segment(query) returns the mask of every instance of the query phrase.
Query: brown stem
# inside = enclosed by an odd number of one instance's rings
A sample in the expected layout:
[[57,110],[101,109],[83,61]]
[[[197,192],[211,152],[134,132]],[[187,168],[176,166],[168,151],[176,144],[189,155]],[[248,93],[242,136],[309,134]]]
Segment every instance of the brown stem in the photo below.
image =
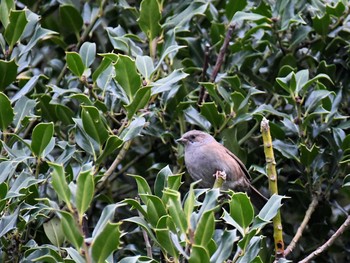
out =
[[297,243],[301,237],[313,213],[319,202],[318,195],[315,194],[312,199],[312,201],[309,206],[307,210],[303,220],[298,229],[296,233],[288,247],[286,249],[284,255],[286,256],[293,251]]
[[[205,46],[204,58],[203,71],[202,69],[201,81],[204,82],[206,78],[206,75],[209,63],[209,53],[210,45],[207,43]],[[199,105],[203,103],[203,98],[206,92],[206,91],[203,85],[202,87],[201,85],[199,99],[198,98],[198,103]]]
[[300,263],[305,263],[309,262],[314,258],[316,257],[330,247],[334,242],[350,225],[350,214],[344,222],[332,236],[321,246],[314,251],[308,256],[299,262]]
[[111,175],[120,163],[124,158],[131,144],[131,140],[125,142],[122,148],[115,159],[112,164],[109,168],[104,174],[99,184],[96,189],[96,192],[99,192],[105,184],[110,175]]
[[[220,69],[223,63],[224,59],[228,46],[233,34],[233,31],[235,27],[233,24],[230,24],[226,33],[226,34],[223,45],[222,46],[220,49],[213,71],[210,78],[210,82],[214,83]],[[206,91],[203,96],[201,101],[204,102],[206,99],[208,95],[208,94]]]

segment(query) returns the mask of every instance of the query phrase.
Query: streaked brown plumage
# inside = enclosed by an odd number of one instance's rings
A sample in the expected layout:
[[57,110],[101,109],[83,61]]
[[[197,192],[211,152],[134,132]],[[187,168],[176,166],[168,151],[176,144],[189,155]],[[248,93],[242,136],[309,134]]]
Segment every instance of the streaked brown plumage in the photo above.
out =
[[267,200],[261,193],[250,184],[249,178],[249,174],[246,168],[239,158],[218,142],[210,134],[196,130],[192,130],[187,132],[179,139],[177,141],[183,144],[185,148],[185,164],[188,171],[192,178],[196,181],[202,179],[199,186],[206,188],[210,188],[213,186],[215,179],[214,175],[218,172],[224,172],[226,175],[226,180],[223,185],[223,189],[231,189],[237,191],[244,191],[250,196],[253,203],[259,210],[263,207]]

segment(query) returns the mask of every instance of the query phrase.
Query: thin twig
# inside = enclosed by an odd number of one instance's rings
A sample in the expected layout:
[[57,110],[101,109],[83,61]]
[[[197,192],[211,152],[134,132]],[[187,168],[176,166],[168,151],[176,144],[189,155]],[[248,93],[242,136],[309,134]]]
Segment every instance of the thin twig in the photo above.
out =
[[[210,78],[210,82],[214,83],[220,69],[223,63],[226,52],[230,41],[232,37],[235,26],[232,24],[230,24],[226,33],[226,34],[223,45],[222,46],[220,49],[215,65]],[[201,101],[204,102],[206,99],[209,93],[205,92]]]
[[112,164],[109,168],[104,174],[96,189],[96,192],[100,192],[98,191],[103,188],[107,181],[107,180],[117,167],[124,158],[131,144],[131,140],[125,142],[122,148],[115,159]]
[[321,246],[314,251],[308,256],[299,262],[300,263],[305,263],[309,262],[314,258],[323,252],[331,246],[334,242],[350,225],[350,216],[348,216],[344,223],[340,226],[336,232]]
[[291,252],[293,251],[297,243],[301,237],[313,213],[319,202],[318,195],[315,194],[312,199],[312,201],[309,206],[307,210],[303,220],[298,229],[296,233],[288,247],[286,249],[284,255],[286,256]]
[[[142,231],[142,232],[145,243],[147,254],[147,255],[149,258],[153,258],[152,251],[152,247],[146,230],[142,228],[141,227]],[[138,212],[139,216],[143,218],[143,216],[139,210]]]
[[[205,82],[206,78],[206,75],[209,63],[209,53],[210,45],[207,43],[205,46],[204,59],[203,68],[201,77],[201,81],[204,82]],[[203,99],[204,96],[206,91],[203,85],[202,85],[200,89],[200,93],[199,97],[198,102],[199,105],[204,102]]]
[[222,47],[220,49],[218,57],[212,73],[210,80],[210,82],[215,82],[215,80],[222,65],[226,51],[227,49],[232,36],[233,32],[235,26],[232,24],[230,24],[227,31]]

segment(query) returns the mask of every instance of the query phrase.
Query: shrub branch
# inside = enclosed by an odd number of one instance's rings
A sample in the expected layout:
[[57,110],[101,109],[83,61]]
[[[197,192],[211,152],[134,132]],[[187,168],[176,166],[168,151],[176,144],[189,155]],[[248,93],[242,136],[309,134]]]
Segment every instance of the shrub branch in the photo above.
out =
[[296,245],[301,237],[309,221],[319,202],[318,195],[314,194],[316,195],[313,195],[312,201],[309,206],[307,210],[303,220],[296,233],[288,247],[286,249],[284,255],[286,256],[291,253],[294,249]]
[[330,237],[328,241],[327,241],[321,246],[314,251],[308,256],[299,262],[300,263],[305,263],[309,262],[314,258],[319,255],[331,246],[334,242],[350,225],[350,215],[349,215],[342,225],[341,225],[335,233]]

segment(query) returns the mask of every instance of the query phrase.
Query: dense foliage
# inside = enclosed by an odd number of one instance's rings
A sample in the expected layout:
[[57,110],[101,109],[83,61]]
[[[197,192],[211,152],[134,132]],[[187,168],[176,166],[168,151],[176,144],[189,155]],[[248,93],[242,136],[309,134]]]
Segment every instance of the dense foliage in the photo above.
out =
[[[316,257],[316,262],[348,262],[350,258],[350,234],[346,232],[350,195],[349,163],[350,159],[349,84],[350,7],[347,1],[305,0],[257,1],[239,0],[196,0],[88,1],[66,0],[23,1],[1,0],[0,17],[0,262],[196,262],[272,262],[275,257],[272,220],[280,208],[285,246],[294,245],[286,249],[286,258],[295,262],[309,255],[333,236],[334,240]],[[263,117],[269,118],[278,175],[279,195],[273,195],[261,211],[254,210],[246,194],[198,188],[189,178],[184,166],[182,147],[174,142],[187,130],[194,128],[208,131],[239,157],[249,169],[254,186],[269,197],[260,124]],[[303,220],[302,228],[296,231]]]

